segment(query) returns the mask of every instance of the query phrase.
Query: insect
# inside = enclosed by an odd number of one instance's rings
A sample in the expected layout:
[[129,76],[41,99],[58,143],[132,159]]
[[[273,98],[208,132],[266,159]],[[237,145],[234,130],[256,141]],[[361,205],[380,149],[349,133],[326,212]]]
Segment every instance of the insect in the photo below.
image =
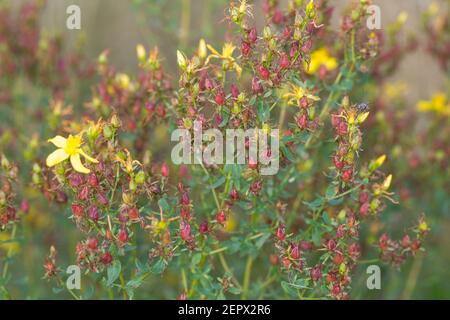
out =
[[370,108],[368,103],[364,102],[357,105],[358,114],[359,113],[361,113],[368,112]]

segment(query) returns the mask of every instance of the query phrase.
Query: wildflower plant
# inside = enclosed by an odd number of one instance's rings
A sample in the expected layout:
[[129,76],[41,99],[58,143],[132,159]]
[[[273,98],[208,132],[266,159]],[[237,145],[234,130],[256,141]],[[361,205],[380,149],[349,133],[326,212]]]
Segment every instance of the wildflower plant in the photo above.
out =
[[[407,18],[403,13],[385,32],[366,29],[370,0],[354,1],[344,12],[338,28],[331,26],[332,8],[330,1],[294,0],[283,10],[276,0],[263,0],[264,26],[258,28],[254,18],[254,3],[243,0],[231,2],[225,20],[232,33],[221,45],[203,36],[194,50],[179,49],[176,53],[178,75],[168,75],[158,48],[148,51],[142,44],[136,47],[138,70],[136,75],[120,72],[110,63],[108,50],[101,53],[96,63],[97,77],[78,117],[57,91],[50,101],[48,136],[27,152],[41,151],[34,159],[28,183],[41,192],[51,207],[61,211],[76,229],[76,241],[71,246],[70,260],[83,270],[83,288],[77,293],[64,285],[65,266],[59,264],[56,243],[49,243],[50,253],[42,262],[44,277],[57,293],[64,291],[75,299],[149,297],[147,293],[178,299],[269,298],[315,299],[350,299],[362,268],[369,264],[384,264],[399,270],[408,259],[423,255],[425,238],[431,230],[428,218],[422,211],[413,210],[407,223],[392,225],[387,213],[397,210],[408,197],[394,192],[410,183],[407,172],[400,170],[406,158],[394,145],[401,144],[408,158],[413,145],[397,126],[410,125],[423,110],[448,120],[448,95],[443,93],[418,103],[416,113],[394,112],[406,107],[404,99],[387,79],[397,69],[399,60],[417,46],[414,36],[401,45],[396,41]],[[202,157],[212,139],[196,139],[196,133],[212,129],[226,137],[228,129],[241,130],[245,164],[208,161]],[[178,165],[170,158],[170,134],[180,128],[189,133],[189,151],[193,151],[194,163]],[[12,216],[13,194],[3,187],[0,196],[0,228],[7,229],[18,222]],[[430,129],[420,137],[435,137],[436,160],[445,168],[448,139]],[[252,141],[263,134],[280,139],[253,158],[251,154]],[[279,162],[279,170],[271,175],[264,174],[264,161],[274,158]],[[2,157],[6,183],[15,178],[13,167]],[[434,127],[437,132],[444,127],[438,120]],[[232,159],[241,155],[233,148]],[[383,141],[393,143],[391,149]]]

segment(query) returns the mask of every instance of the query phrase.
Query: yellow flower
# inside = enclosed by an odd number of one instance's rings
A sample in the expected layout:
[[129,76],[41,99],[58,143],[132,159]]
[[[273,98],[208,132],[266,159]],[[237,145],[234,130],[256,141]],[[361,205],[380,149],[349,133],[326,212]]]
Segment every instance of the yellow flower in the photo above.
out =
[[139,61],[144,62],[146,58],[146,52],[145,48],[142,44],[138,44],[136,47],[136,51]]
[[437,113],[438,114],[446,115],[450,115],[450,105],[447,97],[444,93],[440,92],[438,92],[432,96],[431,101],[420,101],[417,103],[417,107],[419,111],[424,112],[433,111]]
[[408,91],[408,86],[406,83],[402,82],[395,82],[393,83],[389,83],[385,84],[384,89],[384,93],[387,97],[388,98],[392,100],[399,99],[405,96],[405,95]]
[[0,249],[10,253],[13,254],[17,253],[19,251],[20,247],[17,241],[15,240],[11,240],[11,235],[3,232],[0,232]]
[[71,164],[75,171],[86,174],[91,171],[82,165],[81,161],[80,156],[81,155],[89,161],[95,163],[99,162],[97,160],[89,156],[81,149],[82,141],[81,136],[78,135],[76,136],[69,135],[67,139],[61,136],[57,136],[47,141],[54,144],[58,149],[49,155],[46,160],[46,164],[48,167],[52,167],[70,158]]
[[328,51],[327,48],[323,47],[323,48],[318,49],[311,54],[311,60],[309,65],[309,69],[307,64],[305,61],[305,68],[307,69],[307,73],[309,74],[313,74],[317,72],[322,65],[326,68],[327,71],[331,71],[337,68],[338,64],[336,58],[330,56]]
[[216,58],[222,60],[224,63],[224,67],[227,69],[234,69],[239,78],[242,72],[242,68],[238,65],[236,61],[233,57],[233,53],[236,48],[233,44],[228,42],[229,43],[225,43],[222,49],[222,53],[220,53],[211,46],[212,45],[207,44],[207,48],[212,52],[207,58],[206,63],[207,65],[212,58]]
[[201,59],[205,59],[207,55],[207,50],[206,43],[204,39],[201,39],[199,42],[198,53],[198,55]]
[[299,86],[293,85],[291,85],[291,90],[283,95],[283,97],[288,103],[288,105],[297,105],[302,98],[305,97],[309,100],[315,101],[319,101],[320,99],[319,97],[311,94],[305,89]]

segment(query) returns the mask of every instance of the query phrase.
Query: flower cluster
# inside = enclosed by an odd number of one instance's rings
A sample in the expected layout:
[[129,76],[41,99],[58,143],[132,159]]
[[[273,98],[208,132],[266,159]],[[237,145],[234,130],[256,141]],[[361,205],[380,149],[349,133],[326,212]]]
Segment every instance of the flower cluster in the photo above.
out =
[[13,185],[17,182],[18,178],[18,168],[12,163],[2,154],[0,154],[0,231],[7,229],[18,221],[18,212],[17,208],[15,188]]

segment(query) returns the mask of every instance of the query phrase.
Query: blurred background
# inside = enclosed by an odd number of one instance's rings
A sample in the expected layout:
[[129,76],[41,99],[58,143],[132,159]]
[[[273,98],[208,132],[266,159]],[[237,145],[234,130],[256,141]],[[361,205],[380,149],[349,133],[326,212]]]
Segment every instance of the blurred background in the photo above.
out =
[[[43,15],[43,27],[51,34],[63,35],[69,45],[74,45],[82,38],[85,43],[85,50],[89,57],[95,58],[105,49],[109,49],[112,64],[125,71],[132,71],[136,69],[135,45],[139,43],[149,46],[158,46],[166,59],[165,64],[171,74],[176,73],[176,48],[186,50],[195,48],[200,38],[204,38],[213,43],[219,43],[224,37],[229,29],[223,18],[229,1],[223,0],[49,0]],[[444,82],[445,76],[433,59],[422,51],[418,50],[404,59],[397,74],[393,75],[393,80],[406,79],[410,82],[410,91],[409,98],[413,101],[430,95],[434,89]],[[372,2],[380,6],[382,28],[393,22],[402,11],[408,12],[408,19],[405,26],[405,34],[414,33],[420,38],[425,36],[420,33],[421,13],[431,4],[432,0],[376,0]],[[66,30],[66,9],[71,3],[81,7],[82,21],[81,30]],[[253,1],[256,11],[255,18],[260,24],[263,20],[261,9],[262,0]],[[349,4],[351,0],[330,1],[336,6],[336,13]],[[12,3],[18,7],[25,0],[16,0]],[[334,23],[338,26],[338,14],[336,14]],[[287,5],[288,0],[280,0],[281,4]]]

